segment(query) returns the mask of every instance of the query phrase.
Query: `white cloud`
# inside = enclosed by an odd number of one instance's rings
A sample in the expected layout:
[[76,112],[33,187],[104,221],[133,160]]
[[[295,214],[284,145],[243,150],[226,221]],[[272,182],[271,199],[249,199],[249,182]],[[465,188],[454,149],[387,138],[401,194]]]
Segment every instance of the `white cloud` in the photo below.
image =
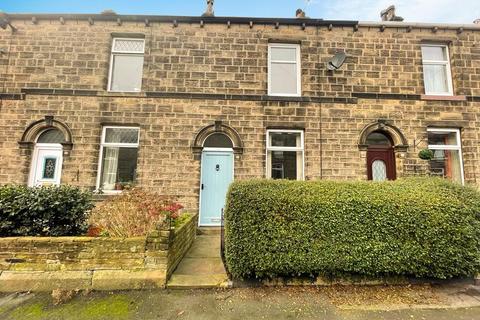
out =
[[460,23],[472,23],[472,21],[480,17],[480,0],[325,0],[320,3],[312,4],[309,9],[312,16],[317,16],[326,19],[340,19],[357,20],[380,21],[380,12],[393,3],[396,7],[396,14],[403,17],[405,21],[416,22]]

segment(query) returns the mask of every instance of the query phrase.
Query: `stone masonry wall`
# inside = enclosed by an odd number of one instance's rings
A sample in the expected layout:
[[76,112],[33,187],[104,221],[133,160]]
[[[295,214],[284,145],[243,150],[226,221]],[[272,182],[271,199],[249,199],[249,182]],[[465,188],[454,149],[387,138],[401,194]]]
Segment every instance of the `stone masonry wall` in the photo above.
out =
[[132,270],[145,268],[145,257],[146,253],[145,242],[145,237],[125,239],[95,238],[87,237],[42,237],[38,238],[32,237],[19,237],[17,238],[0,238],[0,270],[7,271],[83,271],[99,269],[110,269],[117,270],[128,269]]
[[171,235],[171,240],[170,248],[168,252],[168,257],[167,280],[172,275],[178,265],[192,245],[195,239],[196,235],[198,220],[198,215],[177,229],[174,229]]
[[65,290],[74,289],[115,290],[148,288],[164,288],[169,277],[178,263],[183,257],[193,241],[196,230],[196,216],[191,216],[179,230],[160,230],[152,231],[147,237],[129,238],[125,239],[117,238],[63,237],[26,237],[0,238],[0,292],[21,291],[48,291],[56,288]]
[[[429,126],[461,129],[462,150],[466,183],[480,185],[479,149],[480,127],[480,32],[476,30],[457,31],[441,28],[435,31],[429,28],[386,27],[382,32],[381,28],[361,26],[357,28],[334,26],[330,31],[327,26],[305,27],[280,25],[279,30],[271,25],[237,25],[180,23],[176,28],[170,23],[153,23],[148,26],[139,22],[97,21],[92,25],[82,20],[38,20],[36,25],[29,20],[14,19],[12,23],[20,30],[15,34],[0,30],[0,48],[7,48],[8,54],[0,56],[0,79],[5,93],[22,94],[23,100],[0,100],[0,183],[27,183],[32,154],[20,149],[18,142],[29,125],[49,115],[66,124],[72,131],[74,149],[63,158],[62,183],[94,189],[98,172],[101,132],[103,124],[136,125],[140,126],[140,144],[137,172],[139,185],[162,194],[176,196],[189,212],[198,212],[200,161],[192,152],[193,141],[200,130],[219,121],[237,131],[243,143],[243,154],[235,154],[235,179],[261,178],[266,176],[265,150],[266,130],[270,128],[305,129],[305,176],[306,180],[325,179],[367,179],[366,154],[357,147],[363,127],[384,118],[403,133],[409,145],[405,154],[397,153],[397,177],[428,173],[428,165],[417,157],[418,151],[426,147],[426,131]],[[140,33],[145,35],[146,45],[142,92],[137,94],[106,92],[112,33]],[[270,39],[299,42],[301,46],[302,94],[301,98],[267,97],[267,46]],[[455,101],[445,99],[425,100],[420,45],[434,41],[449,44]],[[344,50],[349,56],[344,66],[336,72],[326,71],[325,64],[337,50]]]
[[[248,25],[207,23],[203,27],[193,23],[182,23],[175,27],[170,23],[152,23],[146,27],[144,23],[124,21],[120,26],[116,21],[96,21],[92,26],[86,20],[66,20],[65,24],[53,19],[40,19],[35,25],[29,20],[16,20],[12,17],[12,22],[19,30],[13,34],[8,31],[0,31],[0,48],[6,48],[10,55],[0,56],[0,66],[8,66],[8,72],[0,72],[5,81],[6,92],[19,92],[24,88],[44,88],[105,90],[108,78],[112,34],[144,34],[146,41],[142,91],[246,94],[267,94],[267,48],[269,39],[285,39],[300,41],[302,50],[302,86],[304,96],[350,96],[352,92],[371,92],[413,94],[424,94],[420,44],[424,41],[449,43],[456,94],[480,95],[480,77],[478,72],[480,53],[479,42],[480,32],[469,30],[459,33],[455,30],[420,28],[408,29],[408,25],[392,28],[360,27],[356,30],[350,27],[335,27],[329,31],[328,26],[308,27],[303,30],[298,26],[281,25],[278,30],[272,25],[256,24],[251,29]],[[324,65],[336,51],[346,49],[349,56],[345,67],[334,73],[327,71]]]

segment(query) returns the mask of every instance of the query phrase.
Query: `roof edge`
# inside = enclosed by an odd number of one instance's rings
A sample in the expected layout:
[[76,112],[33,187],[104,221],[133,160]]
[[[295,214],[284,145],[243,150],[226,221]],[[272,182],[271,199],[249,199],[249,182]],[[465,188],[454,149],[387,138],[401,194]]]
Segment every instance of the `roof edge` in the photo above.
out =
[[472,30],[480,30],[480,25],[472,23],[470,24],[459,24],[437,23],[425,23],[411,22],[383,21],[379,22],[373,21],[358,21],[358,25],[361,27],[381,27],[383,26],[387,28],[406,28],[410,27],[415,28],[436,28],[457,30],[460,28]]
[[259,24],[274,25],[278,24],[287,25],[310,26],[344,26],[399,28],[431,28],[452,29],[480,30],[480,25],[471,23],[467,24],[430,23],[387,21],[368,21],[346,20],[331,20],[304,18],[279,18],[257,17],[227,17],[219,16],[213,17],[191,16],[155,15],[133,15],[111,14],[82,14],[60,13],[51,14],[49,13],[15,13],[11,14],[4,12],[11,20],[30,20],[34,18],[38,20],[56,20],[62,18],[66,20],[81,20],[108,21],[115,21],[120,20],[126,22],[157,22],[198,23],[208,23],[225,24],[229,23],[234,24]]
[[331,24],[335,26],[353,26],[358,24],[358,21],[342,20],[330,20],[303,18],[276,18],[254,17],[212,17],[190,16],[151,15],[131,15],[109,14],[75,14],[21,13],[16,13],[12,14],[4,13],[12,20],[28,20],[35,18],[38,20],[54,20],[62,18],[66,20],[87,20],[92,19],[95,21],[117,21],[117,19],[127,22],[145,22],[146,19],[150,22],[170,22],[175,21],[178,23],[199,23],[202,21],[205,23],[216,23],[221,24],[225,23],[248,24],[251,22],[258,24],[265,24],[274,25],[278,23],[286,25],[327,26]]

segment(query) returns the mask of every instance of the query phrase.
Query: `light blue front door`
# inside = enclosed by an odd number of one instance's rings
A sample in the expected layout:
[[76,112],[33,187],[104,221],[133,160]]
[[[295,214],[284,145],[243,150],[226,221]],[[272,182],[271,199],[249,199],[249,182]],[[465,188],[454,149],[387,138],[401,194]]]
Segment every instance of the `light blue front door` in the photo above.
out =
[[225,204],[227,191],[230,184],[233,180],[233,167],[234,159],[232,151],[203,151],[202,155],[201,172],[200,208],[200,220],[199,224],[202,226],[220,226],[221,222],[221,211]]

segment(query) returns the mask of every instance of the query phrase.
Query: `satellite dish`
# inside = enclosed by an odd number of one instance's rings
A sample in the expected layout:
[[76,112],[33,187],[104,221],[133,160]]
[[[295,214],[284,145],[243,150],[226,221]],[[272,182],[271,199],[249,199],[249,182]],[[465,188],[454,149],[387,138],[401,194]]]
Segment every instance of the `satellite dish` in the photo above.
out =
[[338,52],[328,61],[327,66],[328,70],[332,71],[337,70],[343,65],[345,61],[347,56],[345,52]]

